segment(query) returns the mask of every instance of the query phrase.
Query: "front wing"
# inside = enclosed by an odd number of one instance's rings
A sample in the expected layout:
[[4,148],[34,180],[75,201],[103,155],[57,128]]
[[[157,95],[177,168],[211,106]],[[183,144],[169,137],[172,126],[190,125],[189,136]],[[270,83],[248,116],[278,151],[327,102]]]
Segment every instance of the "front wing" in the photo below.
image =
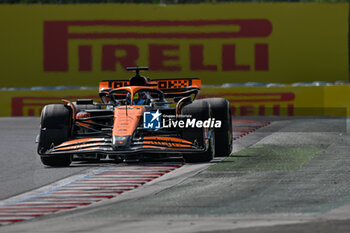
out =
[[200,153],[204,152],[208,149],[209,145],[209,139],[205,139],[205,147],[200,147],[195,143],[178,138],[172,137],[165,137],[146,137],[137,140],[133,140],[126,146],[119,147],[113,144],[111,138],[87,138],[71,140],[63,143],[54,147],[47,151],[41,156],[48,156],[62,154],[87,154],[91,153],[106,154],[114,155],[121,154],[154,153]]

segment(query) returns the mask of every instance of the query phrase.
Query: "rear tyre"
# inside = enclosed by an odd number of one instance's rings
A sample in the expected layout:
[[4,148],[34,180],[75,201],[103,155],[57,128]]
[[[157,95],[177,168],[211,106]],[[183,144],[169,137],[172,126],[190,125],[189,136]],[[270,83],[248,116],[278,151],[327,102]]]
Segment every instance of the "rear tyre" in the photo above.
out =
[[45,106],[41,114],[40,132],[38,146],[38,152],[41,156],[41,160],[44,165],[53,166],[69,166],[72,161],[72,155],[62,155],[48,156],[44,154],[54,146],[58,145],[65,141],[67,141],[70,136],[71,130],[71,123],[72,119],[71,114],[71,110],[69,107],[59,104],[54,104]]
[[[182,133],[182,138],[184,139],[198,144],[198,146],[203,148],[207,147],[205,152],[201,153],[197,153],[185,154],[183,156],[185,162],[191,163],[208,162],[212,160],[215,152],[215,143],[213,139],[214,135],[214,131],[210,130],[203,128],[198,128],[183,128]],[[192,117],[191,119],[195,118],[195,119],[204,121],[210,119],[210,107],[208,102],[204,101],[195,101],[190,104],[183,107],[181,111],[181,115],[191,115]],[[209,139],[208,146],[205,140],[205,131],[207,130],[209,135]]]
[[229,101],[223,98],[211,98],[209,99],[203,99],[208,102],[209,102],[212,115],[216,120],[220,120],[222,124],[220,128],[214,128],[215,132],[215,157],[221,156],[226,157],[230,155],[232,150],[232,121]]

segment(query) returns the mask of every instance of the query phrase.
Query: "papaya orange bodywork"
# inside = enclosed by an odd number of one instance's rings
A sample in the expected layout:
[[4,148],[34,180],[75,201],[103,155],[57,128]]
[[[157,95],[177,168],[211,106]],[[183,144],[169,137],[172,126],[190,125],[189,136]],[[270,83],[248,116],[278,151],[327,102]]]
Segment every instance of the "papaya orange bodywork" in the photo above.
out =
[[109,89],[109,81],[103,81],[99,82],[99,90],[108,89]]
[[[178,138],[168,137],[158,137],[148,136],[150,137],[145,137],[142,139],[147,140],[153,140],[151,141],[147,141],[147,144],[157,145],[161,145],[177,147],[184,147],[186,148],[191,147],[192,143],[192,142]],[[144,145],[144,147],[149,147],[149,145]],[[181,143],[176,143],[179,142]],[[184,143],[186,144],[183,144]]]
[[102,144],[99,142],[97,143],[81,144],[77,145],[67,146],[57,148],[55,149],[59,151],[62,150],[79,150],[83,149],[87,147],[94,147],[99,146]]
[[[149,83],[156,85],[153,87],[160,89],[175,89],[180,88],[176,85],[170,87],[162,85],[164,82],[183,81],[183,84],[180,86],[183,88],[187,88],[192,87],[197,88],[201,88],[201,80],[199,79],[193,78],[195,79],[190,79],[190,82],[188,81],[189,79],[171,79],[151,80]],[[126,80],[110,80],[108,81],[101,81],[99,84],[99,89],[100,91],[104,89],[114,89],[122,87],[130,86],[130,82]],[[187,80],[187,85],[186,83]]]
[[81,143],[82,144],[91,142],[104,140],[104,138],[85,138],[81,139],[76,139],[65,142],[57,146],[58,147],[69,146],[69,145]]
[[131,136],[135,130],[140,120],[141,116],[145,110],[146,109],[142,106],[132,105],[134,106],[122,106],[115,109],[114,114],[114,123],[112,136]]

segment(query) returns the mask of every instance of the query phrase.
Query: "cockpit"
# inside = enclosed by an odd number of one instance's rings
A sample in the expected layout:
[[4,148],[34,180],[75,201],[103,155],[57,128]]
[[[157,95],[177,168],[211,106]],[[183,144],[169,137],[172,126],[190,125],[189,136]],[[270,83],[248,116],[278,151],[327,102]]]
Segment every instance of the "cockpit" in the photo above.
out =
[[162,103],[166,102],[163,92],[158,89],[147,88],[143,87],[137,87],[125,87],[111,90],[107,93],[105,95],[101,96],[102,100],[105,104],[108,104],[116,106],[131,105],[150,105],[153,103]]

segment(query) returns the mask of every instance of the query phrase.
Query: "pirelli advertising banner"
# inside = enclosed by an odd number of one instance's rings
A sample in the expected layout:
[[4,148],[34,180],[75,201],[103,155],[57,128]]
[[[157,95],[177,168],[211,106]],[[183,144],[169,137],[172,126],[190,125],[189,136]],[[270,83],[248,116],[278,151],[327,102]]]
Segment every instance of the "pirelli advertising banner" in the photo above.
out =
[[[243,87],[221,88],[204,88],[199,95],[200,98],[222,97],[230,100],[231,113],[234,117],[247,116],[342,116],[350,116],[350,85],[312,86],[299,86],[295,87],[287,85],[283,87]],[[52,104],[63,103],[62,99],[74,101],[77,99],[92,99],[96,102],[100,102],[100,98],[98,97],[97,90],[51,90],[33,91],[23,90],[21,91],[0,91],[0,116],[40,116],[41,111],[45,105]],[[339,93],[342,93],[342,98],[339,98]]]
[[0,87],[75,85],[92,86],[105,79],[125,79],[131,76],[124,69],[128,66],[149,66],[150,70],[149,74],[154,78],[169,78],[192,77],[202,78],[204,84],[235,82],[269,82],[286,83],[299,82],[348,80],[348,4],[259,3],[229,4],[143,5],[122,4],[70,5],[0,5]]

